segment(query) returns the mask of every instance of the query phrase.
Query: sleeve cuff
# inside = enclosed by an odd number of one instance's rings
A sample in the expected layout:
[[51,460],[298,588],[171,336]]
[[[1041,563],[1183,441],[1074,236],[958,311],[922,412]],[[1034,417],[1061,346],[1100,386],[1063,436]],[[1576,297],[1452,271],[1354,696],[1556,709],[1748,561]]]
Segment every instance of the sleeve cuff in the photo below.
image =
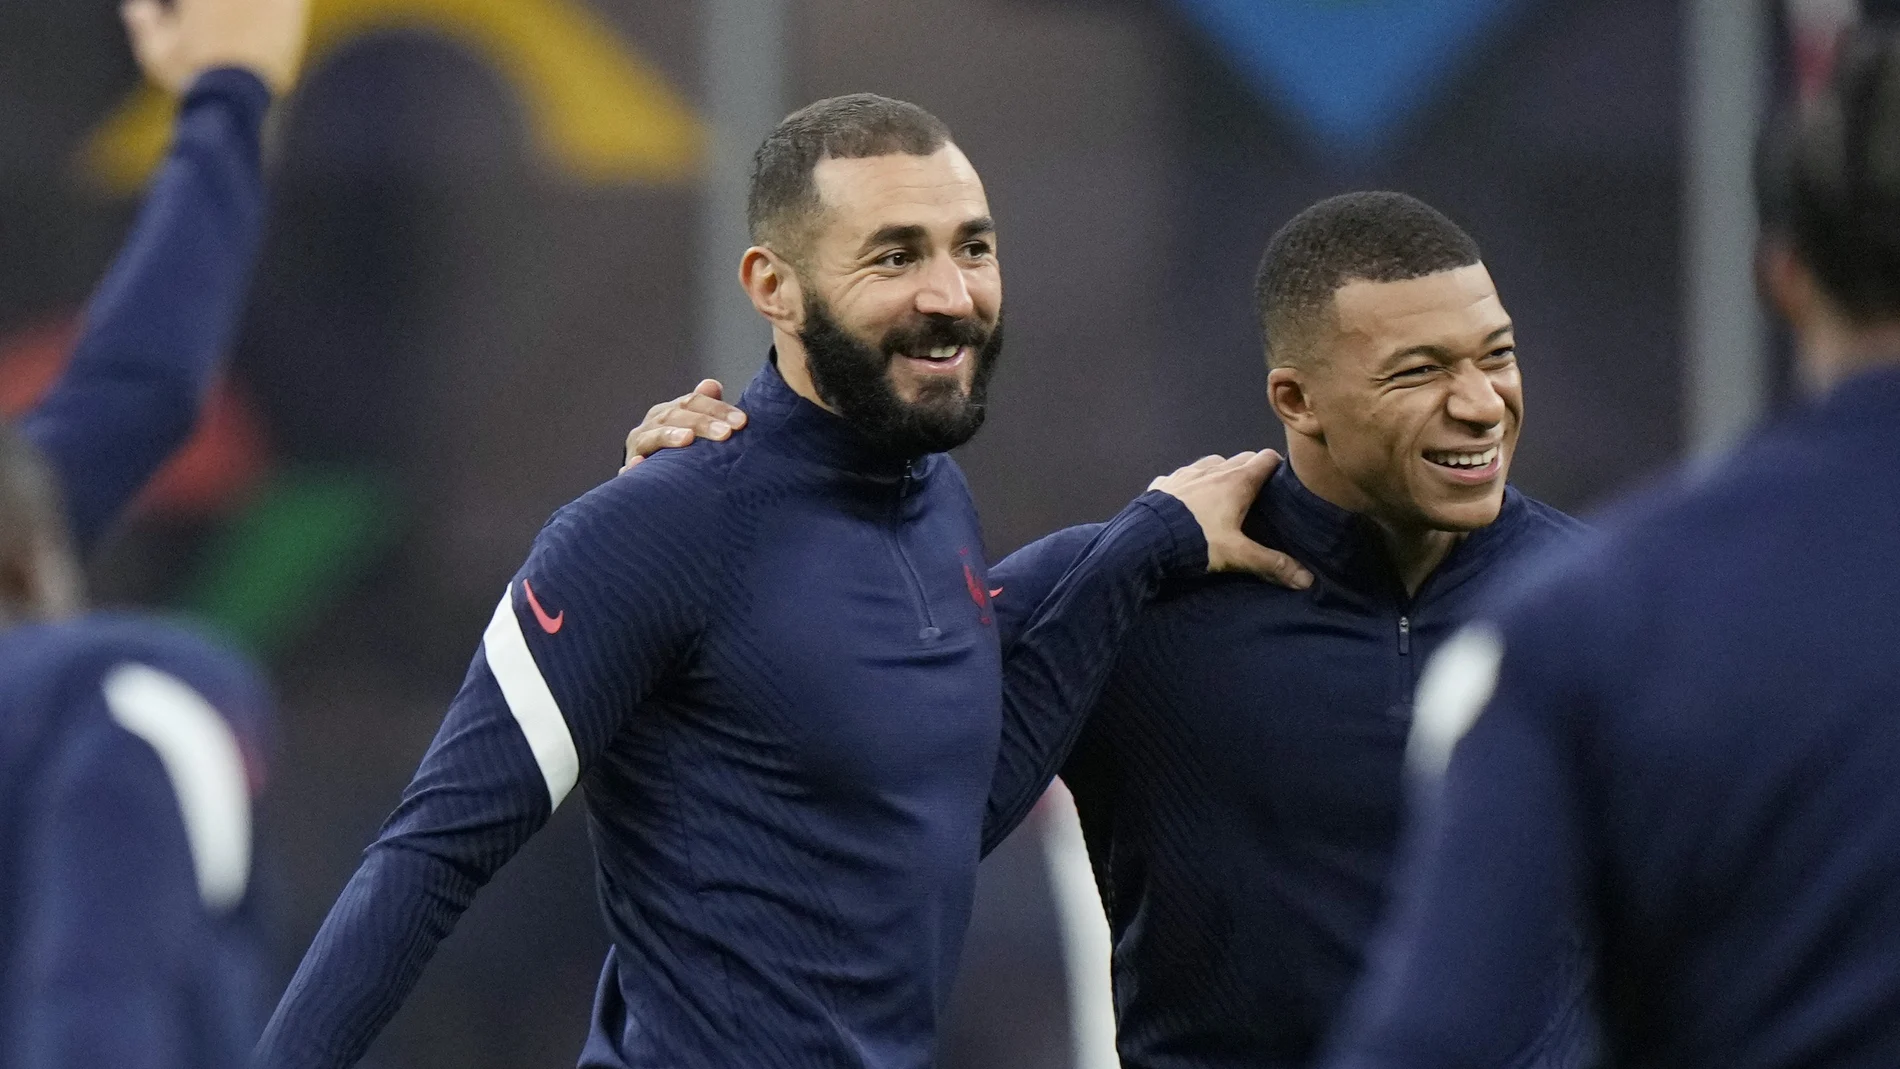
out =
[[1208,548],[1201,526],[1192,513],[1178,498],[1164,492],[1150,490],[1136,498],[1133,505],[1142,507],[1158,519],[1167,531],[1168,539],[1158,558],[1166,576],[1198,575],[1206,571],[1208,562]]
[[209,70],[198,76],[186,91],[181,106],[181,114],[220,103],[232,109],[246,130],[259,131],[272,101],[272,92],[259,76],[244,68],[226,67]]

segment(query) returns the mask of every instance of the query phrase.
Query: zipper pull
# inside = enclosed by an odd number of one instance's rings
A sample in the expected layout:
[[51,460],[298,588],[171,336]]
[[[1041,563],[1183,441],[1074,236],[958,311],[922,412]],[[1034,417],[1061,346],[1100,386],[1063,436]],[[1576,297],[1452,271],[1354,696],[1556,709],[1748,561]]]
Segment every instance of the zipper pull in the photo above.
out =
[[900,480],[899,489],[899,498],[908,496],[914,482],[914,467],[915,461],[906,461]]
[[1401,655],[1409,655],[1411,625],[1408,616],[1401,616],[1398,620],[1398,650]]

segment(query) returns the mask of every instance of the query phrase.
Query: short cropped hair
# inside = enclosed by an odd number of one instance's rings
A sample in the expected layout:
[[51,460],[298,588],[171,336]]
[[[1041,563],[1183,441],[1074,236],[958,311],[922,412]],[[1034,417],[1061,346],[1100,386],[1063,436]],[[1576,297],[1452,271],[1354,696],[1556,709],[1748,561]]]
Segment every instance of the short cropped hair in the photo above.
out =
[[1900,319],[1900,31],[1891,25],[1860,27],[1843,42],[1828,90],[1766,133],[1756,180],[1763,231],[1783,237],[1841,311],[1859,325]]
[[805,106],[782,120],[755,152],[747,205],[750,239],[756,244],[770,244],[787,256],[796,258],[808,224],[821,208],[813,170],[823,158],[856,159],[895,154],[929,156],[951,142],[950,131],[938,118],[917,105],[868,93],[859,93],[823,99]]
[[65,520],[60,497],[50,470],[36,448],[12,427],[0,421],[0,557],[17,558],[35,543],[63,531]]
[[1348,193],[1323,200],[1300,212],[1272,237],[1258,269],[1255,287],[1256,308],[1269,366],[1298,363],[1308,355],[1317,327],[1332,318],[1334,292],[1351,281],[1389,282],[1407,280],[1480,263],[1478,243],[1445,215],[1411,196],[1395,192],[1369,191]]

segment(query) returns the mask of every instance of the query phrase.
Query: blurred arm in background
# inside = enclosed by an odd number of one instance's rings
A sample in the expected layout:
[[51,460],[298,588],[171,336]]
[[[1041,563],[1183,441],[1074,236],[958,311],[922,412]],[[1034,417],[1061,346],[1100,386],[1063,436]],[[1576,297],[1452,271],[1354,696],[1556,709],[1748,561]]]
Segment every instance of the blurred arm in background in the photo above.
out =
[[89,303],[72,361],[44,400],[21,420],[21,429],[55,468],[78,551],[90,549],[170,454],[189,436],[236,331],[265,222],[260,131],[273,94],[292,84],[303,47],[308,0],[131,0],[122,10],[140,66],[153,83],[183,96],[170,152],[152,186],[130,237]]

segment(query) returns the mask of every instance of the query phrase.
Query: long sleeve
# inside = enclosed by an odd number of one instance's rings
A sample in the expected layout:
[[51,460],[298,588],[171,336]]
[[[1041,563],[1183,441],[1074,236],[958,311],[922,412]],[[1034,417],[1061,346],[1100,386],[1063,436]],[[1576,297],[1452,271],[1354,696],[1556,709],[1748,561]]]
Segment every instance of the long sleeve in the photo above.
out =
[[[1107,680],[1124,637],[1164,579],[1206,569],[1206,542],[1189,509],[1173,496],[1152,491],[1139,497],[1105,526],[1060,532],[1009,557],[990,574],[990,582],[1002,588],[997,605],[1035,605],[1025,615],[1019,607],[998,619],[1003,646],[1003,730],[985,818],[983,851],[992,850],[1025,818],[1065,760]],[[1087,541],[1070,557],[1069,548],[1084,537]],[[1050,574],[1060,575],[1051,587],[1046,582]]]
[[1573,676],[1575,651],[1501,638],[1492,624],[1478,624],[1448,642],[1421,679],[1413,752],[1429,770],[1455,742],[1442,784],[1422,783],[1424,800],[1399,871],[1394,902],[1339,1034],[1328,1069],[1453,1069],[1457,1067],[1570,1066],[1584,1063],[1594,1045],[1580,946],[1589,938],[1583,899],[1594,869],[1586,835],[1575,725],[1589,718],[1578,706],[1588,689]]
[[626,716],[662,680],[700,629],[703,592],[719,565],[712,521],[721,496],[681,465],[650,464],[601,486],[558,514],[543,531],[494,612],[461,690],[396,810],[329,914],[270,1022],[255,1061],[261,1067],[342,1067],[355,1063],[407,996],[430,957],[482,885],[537,831],[610,743]]
[[260,131],[271,97],[263,83],[247,71],[221,68],[200,76],[182,101],[171,148],[126,243],[85,310],[84,327],[68,369],[40,404],[22,419],[22,432],[41,449],[59,477],[74,535],[82,552],[96,543],[156,470],[189,435],[237,328],[264,226],[264,195],[260,159]]

